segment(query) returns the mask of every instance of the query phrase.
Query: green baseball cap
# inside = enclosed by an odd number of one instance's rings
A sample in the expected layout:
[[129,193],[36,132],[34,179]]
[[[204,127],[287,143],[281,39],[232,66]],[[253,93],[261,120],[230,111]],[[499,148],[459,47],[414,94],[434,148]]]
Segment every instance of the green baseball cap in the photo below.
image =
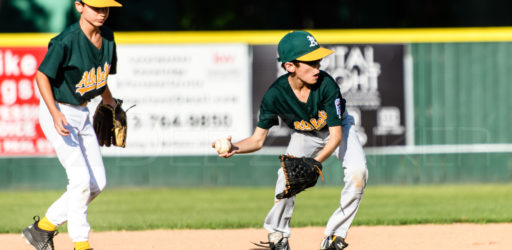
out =
[[321,47],[313,36],[309,33],[305,31],[293,31],[286,34],[280,41],[278,45],[278,55],[279,53],[278,62],[290,62],[295,60],[304,61],[314,61],[319,60],[335,52],[334,51]]

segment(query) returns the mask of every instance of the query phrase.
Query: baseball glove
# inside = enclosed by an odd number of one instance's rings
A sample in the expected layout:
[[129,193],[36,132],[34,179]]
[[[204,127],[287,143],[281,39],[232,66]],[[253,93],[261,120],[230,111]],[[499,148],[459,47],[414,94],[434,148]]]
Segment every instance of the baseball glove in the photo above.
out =
[[104,105],[102,100],[98,105],[94,114],[93,119],[93,127],[96,133],[97,138],[100,146],[105,146],[109,147],[112,145],[120,147],[125,147],[127,133],[127,120],[126,113],[121,106],[123,101],[119,99],[115,99],[116,103],[115,107],[105,104]]
[[284,191],[276,195],[277,199],[289,198],[301,192],[307,188],[314,186],[317,182],[318,177],[321,176],[323,181],[322,164],[314,159],[309,157],[296,158],[292,156],[286,155],[280,155],[281,166],[282,166],[285,175],[286,181],[286,187]]

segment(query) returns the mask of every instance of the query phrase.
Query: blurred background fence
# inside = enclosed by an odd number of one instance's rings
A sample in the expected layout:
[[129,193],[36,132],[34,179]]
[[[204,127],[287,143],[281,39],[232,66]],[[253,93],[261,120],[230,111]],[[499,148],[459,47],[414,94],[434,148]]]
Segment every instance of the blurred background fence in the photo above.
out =
[[[125,9],[113,10],[110,23],[116,32],[119,62],[118,74],[110,77],[109,82],[115,96],[125,100],[126,105],[138,104],[129,114],[128,145],[126,149],[104,148],[109,187],[274,186],[278,165],[277,155],[283,153],[288,138],[286,129],[280,126],[273,129],[264,149],[257,153],[225,159],[217,158],[209,145],[214,138],[230,135],[236,140],[250,135],[256,122],[259,101],[267,87],[281,72],[276,61],[276,44],[287,31],[289,26],[309,29],[320,43],[338,52],[322,61],[322,68],[336,78],[348,103],[348,110],[356,119],[360,139],[364,145],[370,173],[369,185],[414,185],[419,184],[508,182],[512,181],[511,136],[512,116],[508,110],[511,105],[512,28],[507,27],[473,28],[335,29],[314,17],[300,19],[306,24],[288,24],[282,27],[270,19],[276,26],[260,24],[259,18],[241,26],[234,25],[229,14],[211,16],[212,26],[201,25],[203,18],[192,15],[194,1],[185,3],[161,1],[160,11],[141,8],[142,1],[130,1]],[[39,99],[33,78],[50,38],[76,19],[70,1],[18,1],[0,2],[0,33],[0,53],[0,189],[45,189],[62,188],[67,182],[64,171],[40,130],[37,118]],[[344,174],[337,160],[332,157],[325,164],[326,181],[319,185],[340,185]],[[346,28],[374,26],[368,17],[357,24],[345,22]],[[249,3],[235,15],[253,15],[254,7]],[[155,14],[165,10],[169,16],[178,15],[170,20]],[[163,23],[170,24],[175,31],[161,31]],[[420,22],[410,21],[406,26],[424,27]],[[347,2],[340,1],[341,5],[331,9],[346,9]],[[335,15],[329,24],[347,15]],[[484,20],[498,20],[501,16],[498,11],[496,16]],[[226,31],[216,31],[215,22]],[[175,14],[179,10],[190,10],[182,15]],[[410,4],[404,4],[405,8],[418,8]],[[88,105],[92,111],[97,100]],[[202,26],[203,31],[190,31]]]

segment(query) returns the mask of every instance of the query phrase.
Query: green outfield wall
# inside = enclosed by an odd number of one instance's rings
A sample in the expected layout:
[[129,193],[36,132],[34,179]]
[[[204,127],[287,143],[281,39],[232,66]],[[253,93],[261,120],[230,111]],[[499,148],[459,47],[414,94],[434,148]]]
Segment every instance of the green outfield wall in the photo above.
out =
[[[512,74],[512,28],[506,27],[491,29],[443,29],[375,31],[318,31],[317,39],[331,43],[408,43],[408,53],[412,59],[413,106],[412,111],[413,143],[402,147],[378,149],[366,149],[369,172],[369,185],[397,185],[508,182],[512,181],[512,113],[508,110],[512,105],[512,88],[510,83]],[[278,166],[277,155],[260,154],[236,155],[229,160],[212,156],[104,157],[109,187],[178,187],[241,186],[274,186]],[[17,157],[13,158],[0,158],[0,189],[45,189],[64,188],[67,182],[64,170],[55,157]],[[278,32],[254,33],[248,37],[243,31],[216,36],[215,42],[226,42],[228,35],[234,35],[235,42],[246,42],[252,44],[263,44],[278,40]],[[326,180],[319,185],[342,185],[343,172],[335,158],[331,157],[325,164],[324,175]],[[161,34],[163,39],[194,42],[204,36],[213,36],[217,33]],[[121,34],[118,38],[125,43],[137,43],[129,39],[140,37],[136,34]],[[45,35],[40,39],[47,41]]]
[[[215,156],[195,157],[145,157],[123,158],[105,158],[108,186],[112,188],[137,187],[180,187],[247,186],[272,186],[275,182],[279,165],[277,156],[271,155],[244,155],[227,159],[219,158]],[[448,154],[368,155],[369,185],[414,185],[418,184],[427,185],[431,184],[504,183],[512,181],[512,156],[508,153],[457,153]],[[60,189],[66,187],[67,181],[64,170],[56,158],[27,158],[7,159],[0,159],[0,189]],[[324,165],[324,181],[319,181],[319,185],[342,185],[343,173],[339,163],[336,158],[330,157]]]
[[416,145],[473,144],[512,143],[512,131],[509,127],[512,123],[512,116],[509,110],[512,105],[512,42],[487,42],[485,43],[428,43],[410,44],[411,52],[414,62],[414,105],[415,141]]

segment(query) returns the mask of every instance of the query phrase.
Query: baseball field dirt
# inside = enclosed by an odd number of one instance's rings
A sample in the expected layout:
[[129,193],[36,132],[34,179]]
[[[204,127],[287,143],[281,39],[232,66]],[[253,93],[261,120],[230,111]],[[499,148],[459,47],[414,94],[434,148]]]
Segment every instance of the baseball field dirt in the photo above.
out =
[[[507,250],[512,249],[512,223],[504,224],[463,224],[429,225],[383,226],[356,226],[352,227],[347,238],[349,245],[348,250],[433,250]],[[90,236],[91,245],[97,250],[234,250],[254,250],[263,248],[254,246],[251,242],[266,241],[266,231],[262,229],[233,229],[229,230],[166,230],[144,231],[98,232],[92,232]],[[319,245],[323,235],[323,227],[308,227],[306,228],[293,228],[290,240],[292,250],[312,250],[319,249]],[[21,234],[1,234],[2,249],[15,250],[28,250],[33,249],[21,238]],[[72,244],[67,234],[63,233],[57,236],[55,240],[56,250],[72,250]]]

